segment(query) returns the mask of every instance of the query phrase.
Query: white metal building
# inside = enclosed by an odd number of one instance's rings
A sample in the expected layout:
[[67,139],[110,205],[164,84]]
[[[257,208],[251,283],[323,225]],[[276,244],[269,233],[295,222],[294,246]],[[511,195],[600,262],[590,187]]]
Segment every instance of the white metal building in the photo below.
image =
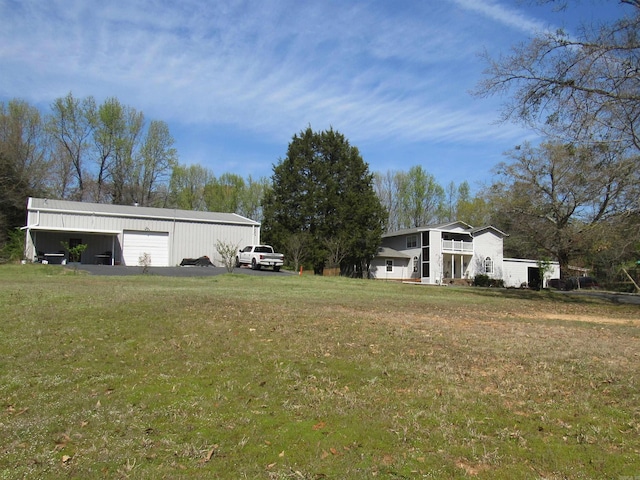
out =
[[[22,228],[26,231],[25,258],[32,261],[45,261],[53,263],[78,260],[82,263],[100,263],[130,265],[139,265],[141,257],[147,255],[151,266],[178,266],[184,258],[198,258],[207,255],[215,265],[220,265],[221,259],[216,249],[217,242],[239,246],[260,243],[260,223],[236,214],[89,203],[37,198],[29,198],[27,206],[27,225]],[[78,244],[88,245],[80,259],[71,259],[63,246],[64,242],[72,247]]]

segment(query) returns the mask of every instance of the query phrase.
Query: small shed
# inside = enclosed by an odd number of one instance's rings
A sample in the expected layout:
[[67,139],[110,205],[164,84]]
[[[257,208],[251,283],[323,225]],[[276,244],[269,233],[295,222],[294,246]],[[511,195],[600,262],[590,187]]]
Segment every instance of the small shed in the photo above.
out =
[[[239,247],[248,244],[260,244],[260,223],[233,213],[221,213],[145,207],[102,204],[38,198],[28,198],[27,209],[25,258],[35,262],[63,263],[68,262],[139,265],[142,258],[146,258],[150,266],[177,266],[185,258],[209,257],[216,265],[222,261],[215,247],[218,242]],[[73,247],[79,244],[88,245],[80,258],[70,258],[63,245]]]

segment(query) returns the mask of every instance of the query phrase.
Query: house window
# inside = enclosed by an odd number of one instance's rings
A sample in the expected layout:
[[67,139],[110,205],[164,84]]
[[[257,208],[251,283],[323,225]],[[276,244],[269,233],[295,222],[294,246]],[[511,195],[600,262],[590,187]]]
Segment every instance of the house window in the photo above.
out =
[[387,261],[386,259],[386,271],[388,272],[392,272],[393,270],[393,260],[388,259]]
[[422,265],[422,277],[430,277],[430,263],[428,262],[423,262]]
[[486,274],[493,274],[494,272],[494,268],[492,259],[490,257],[486,257],[484,261],[484,270]]
[[416,248],[417,246],[417,235],[411,235],[406,238],[406,247],[409,248]]

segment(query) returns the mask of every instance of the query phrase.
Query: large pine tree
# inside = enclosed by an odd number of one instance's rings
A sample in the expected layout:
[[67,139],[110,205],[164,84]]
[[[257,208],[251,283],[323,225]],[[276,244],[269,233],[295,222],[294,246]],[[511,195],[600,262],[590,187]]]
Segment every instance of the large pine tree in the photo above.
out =
[[284,250],[292,237],[305,239],[304,249],[306,261],[318,274],[327,266],[339,266],[343,274],[361,276],[377,251],[386,221],[386,213],[373,189],[373,176],[356,147],[350,145],[343,135],[332,129],[314,133],[310,127],[294,136],[288,147],[287,156],[275,166],[272,178],[273,188],[265,197],[263,232],[265,239]]

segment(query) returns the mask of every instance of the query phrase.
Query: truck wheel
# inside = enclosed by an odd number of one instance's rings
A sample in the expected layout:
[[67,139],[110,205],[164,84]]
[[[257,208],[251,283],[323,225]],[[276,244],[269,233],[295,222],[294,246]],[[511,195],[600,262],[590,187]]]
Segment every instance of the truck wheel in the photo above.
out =
[[257,264],[255,259],[256,258],[252,259],[251,268],[254,270],[258,270],[260,269],[260,265]]
[[240,264],[239,258],[237,255],[235,261],[235,266],[236,268],[240,268],[241,265]]
[[274,272],[279,272],[280,268],[280,266],[274,266],[273,268]]

